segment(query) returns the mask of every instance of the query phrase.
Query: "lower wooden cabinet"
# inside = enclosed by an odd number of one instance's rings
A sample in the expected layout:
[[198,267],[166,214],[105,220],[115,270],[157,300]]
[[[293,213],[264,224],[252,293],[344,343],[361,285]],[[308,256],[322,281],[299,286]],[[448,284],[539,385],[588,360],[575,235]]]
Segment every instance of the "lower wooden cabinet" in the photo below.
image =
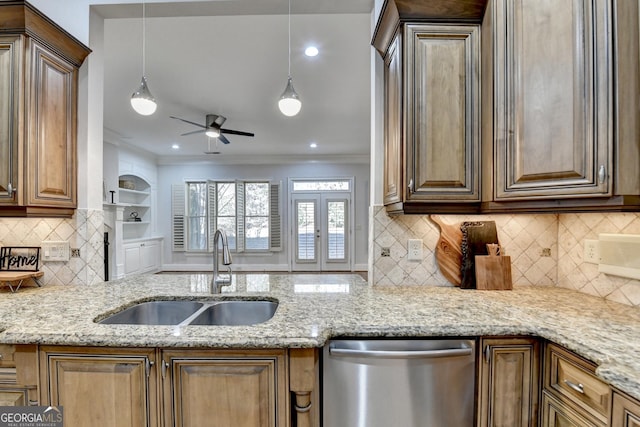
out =
[[41,347],[40,355],[41,385],[41,405],[63,406],[65,425],[72,426],[102,426],[106,427],[133,426],[157,426],[156,381],[151,369],[155,361],[155,349],[124,349],[53,347]]
[[478,427],[497,427],[536,426],[538,414],[539,349],[539,341],[534,338],[484,338],[480,340],[482,354],[479,358],[478,369]]
[[620,393],[614,392],[613,397],[612,409],[611,426],[614,427],[640,427],[640,401],[631,398]]
[[[317,418],[306,424],[292,422],[289,393],[306,393],[318,404],[313,356],[309,368],[305,362],[290,376],[297,379],[312,370],[314,378],[305,382],[312,390],[301,387],[299,379],[289,385],[289,351],[283,349],[267,350],[258,349],[252,350],[144,349],[42,346],[39,353],[40,373],[40,405],[63,405],[66,426],[140,427],[149,426],[195,427],[204,426],[227,427],[287,427],[291,425],[317,427]],[[4,391],[0,385],[0,404],[24,405],[27,398],[12,390]]]
[[162,363],[164,415],[164,425],[168,427],[206,426],[229,427],[266,427],[287,426],[288,409],[287,398],[286,350],[252,350],[243,352],[219,350],[168,350],[162,352]]
[[[578,425],[597,426],[604,426],[608,425],[611,401],[611,390],[609,385],[598,378],[595,374],[596,365],[561,347],[548,342],[545,346],[543,388],[545,395],[551,396],[556,403],[556,407],[567,413],[574,413],[585,421]],[[565,425],[554,423],[543,423],[543,427]],[[543,414],[544,422],[548,421],[547,414]]]

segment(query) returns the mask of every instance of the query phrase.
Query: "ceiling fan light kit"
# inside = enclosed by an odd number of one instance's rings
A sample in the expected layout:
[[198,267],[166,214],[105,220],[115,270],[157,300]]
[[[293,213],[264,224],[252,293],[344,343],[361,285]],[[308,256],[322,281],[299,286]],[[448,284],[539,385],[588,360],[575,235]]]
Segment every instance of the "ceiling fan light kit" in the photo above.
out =
[[157,104],[147,85],[145,74],[145,54],[146,42],[145,35],[146,31],[145,24],[145,4],[143,0],[142,5],[142,76],[141,83],[137,90],[133,93],[130,101],[133,108],[138,114],[147,116],[153,114],[157,108]]
[[286,87],[278,102],[278,106],[283,115],[291,117],[297,115],[301,109],[302,104],[298,94],[293,87],[291,73],[291,24],[290,26],[291,18],[291,0],[289,0],[288,7],[288,78]]

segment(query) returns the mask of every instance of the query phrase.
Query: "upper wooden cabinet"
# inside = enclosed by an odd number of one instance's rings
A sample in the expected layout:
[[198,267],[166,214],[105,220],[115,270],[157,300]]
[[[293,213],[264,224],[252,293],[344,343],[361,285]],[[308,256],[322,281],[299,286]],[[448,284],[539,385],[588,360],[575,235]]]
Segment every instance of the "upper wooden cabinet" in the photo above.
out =
[[[388,0],[384,3],[372,43],[385,59],[385,203],[388,212],[402,213],[627,210],[640,210],[640,176],[637,171],[640,160],[640,59],[638,2],[615,0],[489,0],[485,2]],[[480,22],[481,37],[471,30],[466,36],[462,22]],[[465,16],[455,6],[465,7],[471,15]]]
[[638,2],[611,2],[595,0],[490,0],[483,21],[483,165],[488,166],[483,172],[483,210],[622,210],[639,208],[640,182],[637,167],[639,160],[637,111],[640,101],[638,78]]
[[0,105],[0,216],[71,216],[77,202],[76,118],[77,104],[77,71],[90,50],[64,31],[27,3],[23,1],[0,2]]
[[480,26],[473,24],[440,25],[402,22],[384,52],[385,134],[384,202],[390,212],[410,212],[425,203],[437,204],[480,203],[479,175],[480,133],[479,106]]

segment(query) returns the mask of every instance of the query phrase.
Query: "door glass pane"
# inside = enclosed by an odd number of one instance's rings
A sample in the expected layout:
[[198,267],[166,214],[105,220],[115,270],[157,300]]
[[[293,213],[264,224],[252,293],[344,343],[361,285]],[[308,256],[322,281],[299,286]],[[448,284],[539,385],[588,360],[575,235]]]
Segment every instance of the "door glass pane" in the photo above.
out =
[[327,242],[327,260],[345,260],[345,248],[346,244],[345,239],[345,219],[346,203],[343,201],[327,201],[327,221],[328,219],[327,230],[328,235]]
[[298,260],[309,261],[315,260],[315,232],[316,228],[315,219],[315,203],[311,201],[309,202],[297,202],[297,247],[297,254]]

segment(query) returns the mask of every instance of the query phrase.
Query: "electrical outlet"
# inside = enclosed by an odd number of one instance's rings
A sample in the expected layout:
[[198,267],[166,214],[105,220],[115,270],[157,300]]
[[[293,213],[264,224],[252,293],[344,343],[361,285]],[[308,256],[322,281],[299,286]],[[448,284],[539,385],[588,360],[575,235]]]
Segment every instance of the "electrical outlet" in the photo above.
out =
[[600,259],[599,248],[599,240],[592,240],[586,239],[584,245],[584,250],[583,261],[588,263],[599,264]]
[[407,259],[413,261],[421,261],[423,257],[423,241],[420,239],[408,239],[408,255]]

